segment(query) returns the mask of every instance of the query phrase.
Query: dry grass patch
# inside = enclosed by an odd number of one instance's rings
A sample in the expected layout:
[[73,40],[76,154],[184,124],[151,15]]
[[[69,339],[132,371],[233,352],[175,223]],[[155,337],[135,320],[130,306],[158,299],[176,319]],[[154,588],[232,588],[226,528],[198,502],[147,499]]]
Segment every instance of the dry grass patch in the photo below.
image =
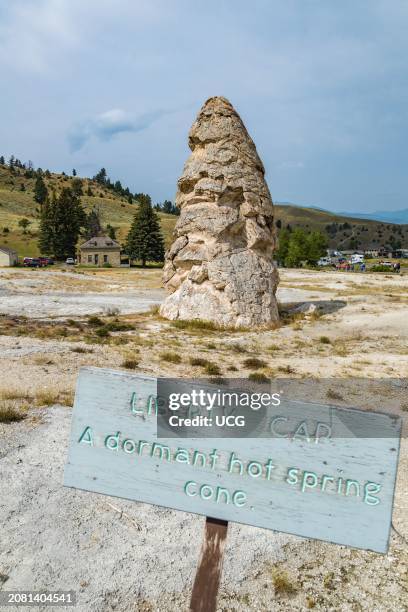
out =
[[39,407],[42,406],[50,406],[58,403],[59,398],[60,394],[59,392],[51,389],[44,389],[36,393],[35,398],[35,405]]
[[222,374],[220,367],[216,364],[212,362],[207,362],[205,366],[205,373],[211,376],[218,376]]
[[253,382],[260,383],[269,382],[270,380],[265,374],[261,372],[255,371],[256,372],[251,372],[248,377],[249,380]]
[[92,353],[93,351],[94,350],[90,348],[86,348],[79,346],[77,347],[75,347],[71,348],[71,351],[79,354]]
[[268,365],[265,361],[255,357],[251,357],[244,360],[243,365],[244,367],[249,368],[258,368],[267,367]]
[[178,364],[182,362],[181,356],[177,353],[175,353],[170,351],[167,351],[160,353],[160,359],[163,361],[169,362],[171,363]]
[[133,370],[137,368],[139,364],[139,362],[133,359],[127,359],[122,362],[121,367],[126,369]]
[[16,405],[5,400],[0,400],[0,423],[8,424],[12,422],[17,422],[23,420],[27,415]]
[[297,587],[293,583],[293,581],[285,570],[274,568],[272,570],[272,580],[276,596],[277,595],[289,595],[293,594],[297,591]]
[[341,394],[334,390],[330,388],[328,390],[326,394],[327,398],[337,400],[344,400],[343,396]]
[[320,336],[319,341],[322,344],[331,344],[331,341],[329,337],[327,336]]
[[34,363],[37,365],[50,365],[55,363],[49,356],[45,355],[36,355],[33,359]]

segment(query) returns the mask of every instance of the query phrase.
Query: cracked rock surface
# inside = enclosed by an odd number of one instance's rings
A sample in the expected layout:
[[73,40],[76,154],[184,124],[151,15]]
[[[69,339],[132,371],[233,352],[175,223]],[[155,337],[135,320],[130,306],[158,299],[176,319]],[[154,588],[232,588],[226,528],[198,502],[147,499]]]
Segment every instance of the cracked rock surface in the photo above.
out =
[[278,320],[278,312],[275,294],[279,276],[273,262],[273,252],[276,244],[273,203],[264,176],[265,171],[254,144],[241,119],[228,100],[222,97],[212,97],[204,104],[189,133],[189,145],[192,152],[186,163],[178,184],[176,204],[182,210],[175,229],[175,239],[166,256],[163,278],[168,295],[161,308],[161,315],[169,319],[202,319],[219,323],[226,326],[266,326]]

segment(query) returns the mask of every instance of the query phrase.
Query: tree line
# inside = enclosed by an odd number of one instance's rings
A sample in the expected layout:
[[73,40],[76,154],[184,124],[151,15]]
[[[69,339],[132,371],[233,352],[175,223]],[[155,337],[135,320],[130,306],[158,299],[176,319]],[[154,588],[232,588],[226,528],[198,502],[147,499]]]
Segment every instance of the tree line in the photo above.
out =
[[[41,190],[41,202],[40,226],[38,242],[41,252],[47,255],[52,255],[58,260],[63,260],[68,257],[75,258],[77,242],[81,238],[87,240],[93,237],[108,234],[111,239],[116,239],[116,229],[109,224],[104,228],[101,221],[100,209],[94,208],[88,213],[84,210],[79,196],[70,187],[64,187],[58,196],[54,191],[50,196],[46,193],[44,201],[42,198],[44,194]],[[138,207],[124,245],[124,250],[131,260],[139,260],[144,267],[148,261],[160,263],[164,261],[164,241],[159,219],[157,213],[148,201],[143,201]]]
[[328,244],[327,238],[321,232],[317,231],[306,232],[301,228],[296,228],[293,230],[289,227],[280,230],[279,235],[279,245],[275,255],[277,260],[280,265],[288,267],[299,267],[304,264],[315,266],[320,258],[326,255]]

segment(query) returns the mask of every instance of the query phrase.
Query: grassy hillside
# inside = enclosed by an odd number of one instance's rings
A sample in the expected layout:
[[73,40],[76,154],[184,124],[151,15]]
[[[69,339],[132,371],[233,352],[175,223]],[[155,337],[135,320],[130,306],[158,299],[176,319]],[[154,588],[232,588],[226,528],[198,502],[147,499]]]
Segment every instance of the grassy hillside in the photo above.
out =
[[[39,222],[38,213],[38,206],[34,200],[34,187],[35,179],[26,178],[22,169],[16,168],[12,175],[6,166],[0,166],[0,245],[7,246],[16,250],[20,256],[36,256],[40,254],[36,243],[37,239]],[[126,198],[121,197],[104,187],[89,179],[82,179],[84,195],[90,186],[94,196],[82,195],[81,200],[84,208],[88,211],[95,207],[99,208],[103,224],[109,224],[117,229],[117,237],[120,242],[124,240],[137,208],[137,203],[129,204]],[[59,191],[64,187],[70,186],[73,177],[52,173],[49,178],[43,177],[48,189]],[[167,247],[171,242],[171,236],[176,220],[176,216],[159,213],[160,219]],[[17,224],[21,218],[27,218],[31,223],[28,232],[25,236]],[[8,228],[10,233],[4,233],[4,228]],[[20,191],[23,183],[25,191]]]
[[[337,215],[311,208],[304,208],[293,205],[275,205],[276,218],[284,228],[289,224],[293,228],[298,226],[312,230],[317,229],[328,235],[330,247],[350,248],[350,239],[358,240],[358,248],[364,248],[373,244],[377,246],[388,244],[392,236],[401,241],[403,248],[408,248],[408,225],[398,225]],[[25,170],[16,167],[13,174],[7,166],[0,166],[0,245],[16,249],[20,257],[40,255],[37,246],[38,220],[38,209],[33,197],[35,179],[24,177]],[[110,224],[116,228],[119,241],[123,241],[127,233],[137,207],[137,203],[129,204],[126,198],[120,196],[91,180],[82,178],[84,195],[91,186],[93,196],[83,195],[81,199],[86,211],[96,207],[100,209],[103,224]],[[59,191],[65,186],[70,186],[73,177],[54,173],[44,179],[49,189]],[[177,218],[175,216],[159,213],[160,219],[167,247],[171,242],[173,229]],[[22,229],[17,226],[21,218],[27,218],[31,223],[27,234],[23,234]],[[3,228],[8,228],[9,232],[5,232]],[[20,189],[24,184],[24,192]]]

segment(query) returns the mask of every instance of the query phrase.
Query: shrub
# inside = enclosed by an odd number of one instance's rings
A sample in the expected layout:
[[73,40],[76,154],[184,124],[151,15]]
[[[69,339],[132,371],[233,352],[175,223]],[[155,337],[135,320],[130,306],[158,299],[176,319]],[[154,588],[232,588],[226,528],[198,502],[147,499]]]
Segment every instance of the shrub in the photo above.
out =
[[104,327],[106,329],[113,332],[134,330],[135,328],[133,325],[126,323],[118,321],[112,321],[105,324]]
[[263,373],[262,372],[258,372],[254,371],[256,372],[251,372],[248,377],[249,380],[255,382],[260,383],[265,382],[269,382],[270,379]]
[[20,421],[24,419],[26,415],[19,410],[14,406],[10,405],[6,403],[0,403],[0,423],[7,423],[16,422]]
[[133,359],[127,359],[122,363],[121,367],[128,369],[134,369],[138,367],[138,361],[137,361]]
[[331,344],[331,341],[329,337],[325,336],[321,336],[319,339],[320,343],[325,344]]
[[207,362],[205,366],[205,372],[209,375],[213,376],[217,376],[221,374],[221,371],[218,365],[214,363],[210,362]]
[[378,265],[373,265],[370,269],[370,271],[375,272],[392,272],[393,270],[390,266]]
[[160,354],[160,358],[164,361],[170,362],[173,363],[181,363],[182,360],[180,354],[168,351],[167,351]]
[[105,338],[109,336],[110,335],[109,330],[106,326],[102,326],[104,327],[100,327],[95,330],[95,334],[100,338]]
[[208,360],[198,357],[192,357],[194,358],[190,358],[190,364],[193,366],[200,366],[204,367],[209,363]]
[[80,346],[76,347],[71,348],[71,351],[77,353],[81,354],[84,353],[92,353],[93,351],[93,350],[89,348],[85,348]]
[[215,331],[221,328],[216,323],[199,319],[194,319],[192,320],[178,320],[172,321],[172,325],[178,329],[196,330],[200,330]]
[[287,573],[282,570],[277,570],[277,569],[272,572],[272,579],[275,591],[275,594],[293,594],[296,590],[291,581]]
[[102,326],[104,325],[104,322],[97,316],[90,316],[88,319],[88,324],[93,327]]
[[264,361],[254,357],[246,359],[243,363],[243,365],[248,368],[255,368],[266,367],[267,363]]

